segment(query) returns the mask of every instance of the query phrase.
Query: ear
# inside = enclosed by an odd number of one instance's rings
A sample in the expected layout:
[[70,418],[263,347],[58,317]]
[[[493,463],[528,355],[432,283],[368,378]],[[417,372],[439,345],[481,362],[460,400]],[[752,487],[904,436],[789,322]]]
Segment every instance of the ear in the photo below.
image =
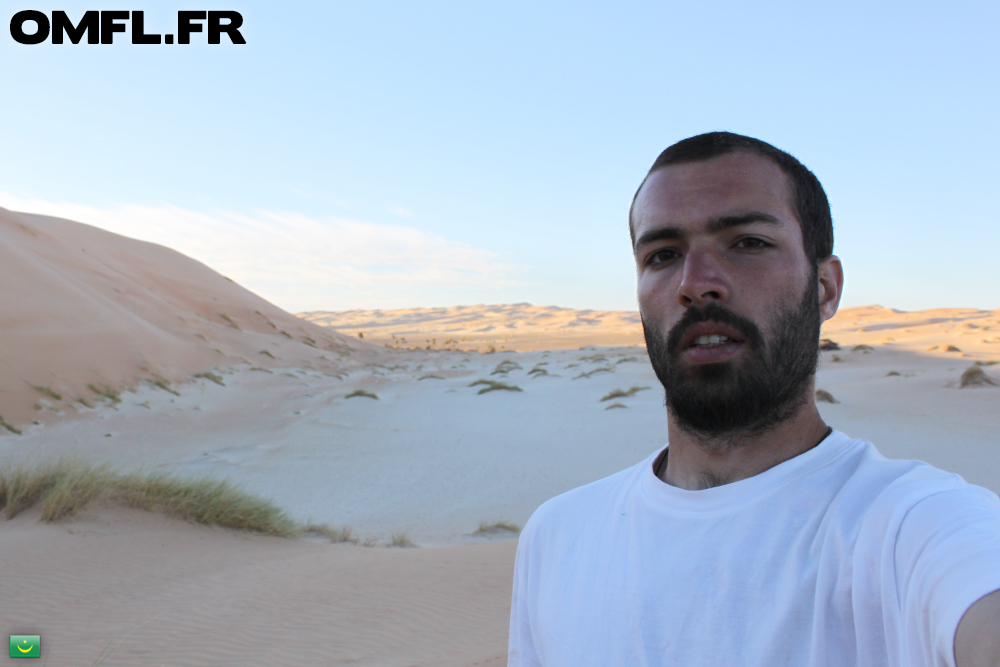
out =
[[819,302],[822,321],[828,320],[834,316],[838,309],[843,287],[843,270],[841,262],[837,256],[832,255],[822,260],[818,263],[818,272]]

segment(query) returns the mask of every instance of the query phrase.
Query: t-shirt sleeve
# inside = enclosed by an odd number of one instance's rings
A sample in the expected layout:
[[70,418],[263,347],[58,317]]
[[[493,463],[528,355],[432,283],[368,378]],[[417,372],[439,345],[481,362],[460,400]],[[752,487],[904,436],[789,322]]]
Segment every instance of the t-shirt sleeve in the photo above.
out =
[[968,608],[980,598],[1000,588],[1000,498],[983,488],[964,484],[959,488],[940,492],[923,499],[912,507],[902,520],[896,540],[895,557],[896,590],[898,594],[902,621],[901,633],[902,653],[911,659],[906,663],[954,667],[954,639],[958,624]]
[[514,573],[508,648],[508,667],[540,667],[541,665],[535,649],[529,615],[529,526],[526,527],[520,538],[516,554]]

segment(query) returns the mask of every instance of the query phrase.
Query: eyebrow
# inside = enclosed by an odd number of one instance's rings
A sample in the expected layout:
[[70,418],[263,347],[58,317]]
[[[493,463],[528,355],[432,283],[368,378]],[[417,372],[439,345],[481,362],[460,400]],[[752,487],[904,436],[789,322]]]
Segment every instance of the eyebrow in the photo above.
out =
[[[714,234],[731,228],[754,223],[765,223],[779,226],[783,224],[780,219],[767,213],[752,211],[745,214],[726,216],[710,220],[708,224],[708,231]],[[671,240],[681,238],[684,234],[678,227],[662,227],[643,234],[636,242],[634,248],[637,249],[643,246],[662,240]]]

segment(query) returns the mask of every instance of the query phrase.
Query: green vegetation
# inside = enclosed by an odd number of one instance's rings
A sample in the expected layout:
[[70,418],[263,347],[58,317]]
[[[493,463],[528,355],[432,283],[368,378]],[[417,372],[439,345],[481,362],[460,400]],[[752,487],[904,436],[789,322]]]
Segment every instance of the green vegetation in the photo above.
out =
[[22,435],[22,431],[16,427],[9,423],[0,415],[0,427],[4,428],[13,433],[17,435]]
[[146,380],[155,386],[179,397],[180,393],[173,389],[170,380],[157,376],[148,380]]
[[588,378],[594,374],[602,372],[614,372],[613,368],[609,367],[602,367],[595,369],[588,372],[584,372],[573,378],[572,379],[574,380],[582,378]]
[[36,386],[32,386],[35,390],[44,395],[54,400],[58,401],[62,401],[63,399],[62,395],[54,391],[50,387]]
[[477,392],[477,394],[482,394],[498,390],[502,390],[519,392],[524,391],[519,387],[500,382],[484,379],[479,379],[469,385],[469,387],[472,387],[480,385],[487,385],[486,387]]
[[114,405],[121,403],[120,392],[112,389],[101,389],[93,384],[89,384],[88,388],[97,395],[111,401]]
[[358,544],[359,538],[353,535],[353,531],[350,527],[346,526],[339,528],[332,527],[328,524],[317,524],[307,523],[301,529],[302,534],[313,534],[328,538],[331,543],[347,543]]
[[410,540],[405,532],[393,532],[390,539],[389,547],[399,547],[403,548],[414,547],[417,546]]
[[974,364],[964,371],[960,379],[960,388],[992,386],[996,386],[998,384],[984,372],[982,366]]
[[505,360],[497,365],[490,375],[502,374],[506,374],[513,370],[523,368],[518,364],[510,360]]
[[831,393],[824,389],[820,389],[816,391],[816,400],[821,402],[834,403],[839,403],[839,401],[834,398]]
[[62,459],[55,463],[31,468],[6,469],[0,473],[0,506],[8,519],[36,505],[41,505],[41,521],[51,522],[72,517],[97,499],[133,508],[162,512],[168,515],[199,523],[252,531],[283,537],[296,537],[302,530],[277,507],[269,501],[244,492],[228,482],[204,478],[185,480],[169,474],[151,473],[118,474],[103,466],[97,467],[72,459]]
[[379,398],[376,394],[359,389],[345,396],[345,398],[360,397],[366,397],[374,399],[379,400]]
[[501,520],[492,522],[483,519],[479,524],[478,528],[472,535],[490,535],[502,532],[521,533],[521,527],[516,524],[505,520]]
[[197,378],[210,380],[221,386],[226,386],[221,376],[213,372],[205,372],[203,373],[196,374],[192,377]]
[[599,402],[610,400],[617,398],[621,398],[634,396],[639,391],[651,389],[647,386],[634,386],[626,391],[620,389],[616,389],[608,393],[608,394],[601,398]]
[[240,328],[227,314],[223,313],[219,313],[218,316],[229,326],[235,329],[240,330]]

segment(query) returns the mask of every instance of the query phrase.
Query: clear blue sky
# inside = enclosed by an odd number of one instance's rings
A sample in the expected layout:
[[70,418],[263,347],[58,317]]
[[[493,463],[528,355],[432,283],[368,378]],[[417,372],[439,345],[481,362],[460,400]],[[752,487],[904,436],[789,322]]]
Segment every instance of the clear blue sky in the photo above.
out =
[[[114,45],[19,45],[5,29],[16,10],[52,7],[6,2],[0,51],[0,206],[61,214],[144,239],[162,242],[194,256],[291,311],[526,302],[584,308],[635,309],[634,274],[625,220],[633,190],[661,149],[686,136],[719,128],[757,136],[795,154],[821,178],[833,204],[837,251],[846,266],[845,306],[875,303],[908,310],[935,307],[1000,308],[1000,217],[995,201],[1000,181],[1000,39],[1000,5],[994,3],[554,2],[236,2],[202,8],[240,10],[247,46],[209,45],[197,34],[190,45],[134,46],[120,33]],[[148,32],[173,32],[177,9],[198,9],[197,3],[115,2],[100,9],[143,9]],[[57,5],[75,19],[98,5],[68,0]]]

